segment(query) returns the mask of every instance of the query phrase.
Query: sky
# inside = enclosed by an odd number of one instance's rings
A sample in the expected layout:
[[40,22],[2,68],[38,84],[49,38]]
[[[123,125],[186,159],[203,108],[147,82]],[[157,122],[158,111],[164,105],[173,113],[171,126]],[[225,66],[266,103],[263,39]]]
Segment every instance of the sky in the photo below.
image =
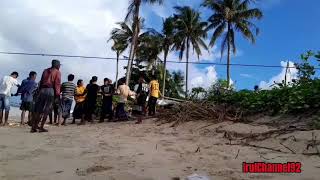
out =
[[[2,0],[0,8],[0,51],[79,55],[92,56],[115,57],[115,53],[111,51],[112,42],[107,41],[113,28],[117,27],[116,22],[123,21],[128,5],[128,0],[67,0]],[[264,16],[262,20],[256,23],[261,30],[255,45],[246,41],[240,34],[236,34],[236,44],[239,52],[231,58],[231,63],[277,65],[285,67],[288,60],[292,64],[299,61],[299,55],[308,50],[319,50],[320,14],[318,10],[320,0],[308,0],[304,1],[296,0],[264,0],[255,5],[262,9]],[[87,81],[94,75],[98,76],[100,85],[105,77],[115,79],[116,63],[112,60],[105,60],[70,58],[59,58],[63,64],[61,70],[64,81],[68,73],[74,73],[77,79],[81,78]],[[285,68],[264,68],[231,66],[231,79],[237,89],[252,89],[256,84],[267,90],[274,81],[283,81],[285,74]],[[161,30],[162,19],[175,13],[173,7],[188,5],[201,12],[201,15],[204,21],[212,12],[200,6],[200,0],[165,0],[164,5],[144,5],[141,10],[141,15],[145,20],[145,26]],[[27,77],[29,71],[33,70],[41,74],[44,68],[50,67],[51,57],[28,56],[0,55],[0,77],[9,74],[13,71],[19,71],[21,80]],[[193,87],[208,87],[219,79],[226,79],[226,66],[219,66],[190,64],[189,71],[189,84]],[[220,59],[220,44],[218,43],[208,51],[204,51],[199,60],[194,54],[190,56],[190,61],[225,63],[227,58]],[[185,71],[185,65],[168,63],[169,71]],[[174,61],[179,61],[178,55],[172,51],[167,60]],[[291,69],[288,75],[288,79],[296,78],[297,69]],[[123,67],[126,62],[121,62],[119,67],[120,77],[124,75]],[[123,56],[128,56],[126,51]]]

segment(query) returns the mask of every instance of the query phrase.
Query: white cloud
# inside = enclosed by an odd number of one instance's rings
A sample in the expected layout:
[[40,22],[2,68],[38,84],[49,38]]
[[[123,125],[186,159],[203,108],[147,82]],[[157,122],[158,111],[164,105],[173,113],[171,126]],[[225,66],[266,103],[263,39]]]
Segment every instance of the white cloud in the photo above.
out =
[[[188,82],[189,86],[189,90],[190,90],[195,87],[199,87],[200,86],[206,88],[210,87],[218,78],[218,75],[216,71],[215,66],[209,66],[205,68],[200,68],[198,67],[194,64],[189,64],[189,78]],[[189,62],[202,62],[206,61],[208,62],[212,62],[218,59],[220,55],[217,51],[217,47],[215,46],[209,51],[203,51],[202,50],[203,54],[198,61],[198,59],[197,55],[191,51],[190,57],[189,58]],[[172,63],[168,62],[167,69],[171,71],[181,71],[185,73],[186,65],[185,63]],[[170,61],[180,62],[177,52],[171,52],[168,56],[167,60]],[[181,62],[185,62],[185,54]],[[164,55],[160,55],[161,58]]]
[[[280,83],[284,80],[285,80],[286,73],[287,61],[281,61],[281,66],[283,67],[280,73],[277,75],[271,78],[270,80],[266,81],[261,81],[259,87],[262,89],[272,89],[272,87],[270,87],[276,83],[273,82]],[[287,83],[292,82],[293,79],[297,79],[298,70],[295,68],[289,68],[287,74]],[[289,62],[289,67],[294,67],[294,63],[290,61]]]
[[[2,0],[0,8],[0,19],[1,23],[0,36],[0,51],[12,51],[37,53],[62,54],[115,57],[115,53],[111,51],[112,42],[106,43],[111,31],[116,25],[115,23],[123,20],[128,5],[128,1],[98,0],[54,0],[44,0],[40,1],[28,0],[21,1],[17,0]],[[94,75],[98,75],[101,84],[104,77],[115,78],[116,61],[111,60],[81,59],[79,58],[59,58],[63,64],[62,69],[63,79],[66,80],[67,74],[71,73],[75,74],[76,79],[81,78],[87,82]],[[41,74],[42,70],[50,65],[52,57],[26,56],[0,55],[0,76],[16,71],[20,72],[20,78],[25,78],[30,71],[33,70]],[[189,84],[193,87],[201,85],[207,87],[211,85],[217,78],[217,74],[214,65],[203,69],[193,64],[189,64]],[[164,6],[150,6],[155,8],[160,16],[165,16],[167,12],[172,13],[172,6],[191,3],[195,5],[199,4],[198,0],[192,0],[192,2],[185,0],[179,0]],[[203,54],[200,58],[201,61],[205,61],[212,62],[220,58],[220,53],[215,45],[210,51],[202,50]],[[176,64],[168,63],[168,69],[185,71],[185,64]],[[123,76],[126,72],[123,68],[127,62],[121,61],[119,67],[120,72],[119,77]],[[198,57],[191,51],[189,62],[199,62]],[[170,53],[168,60],[173,61],[180,61],[175,53]],[[128,56],[126,52],[124,55]]]
[[191,68],[191,72],[194,78],[191,78],[190,83],[191,87],[190,89],[194,88],[195,87],[199,87],[208,88],[218,80],[218,75],[216,71],[215,66],[210,66],[204,69],[198,69],[193,67]]
[[[28,0],[21,1],[17,0],[5,0],[1,1],[0,14],[1,27],[0,32],[0,51],[14,51],[38,53],[53,53],[79,55],[102,56],[115,57],[115,53],[111,51],[111,47],[112,43],[106,43],[109,35],[116,22],[123,20],[124,14],[128,5],[128,1],[98,0],[70,0],[66,1],[62,0],[44,0],[40,1]],[[65,78],[68,73],[74,73],[77,78],[81,78],[88,80],[91,76],[96,75],[102,79],[107,76],[114,79],[116,66],[115,61],[109,60],[97,60],[70,58],[60,58],[63,64],[61,71]],[[48,57],[34,57],[1,55],[0,68],[1,66],[0,76],[9,73],[14,70],[20,72],[24,78],[30,70],[34,70],[39,73],[50,64],[52,58]],[[126,63],[121,61],[120,66],[120,75],[124,75],[124,71],[122,67]]]

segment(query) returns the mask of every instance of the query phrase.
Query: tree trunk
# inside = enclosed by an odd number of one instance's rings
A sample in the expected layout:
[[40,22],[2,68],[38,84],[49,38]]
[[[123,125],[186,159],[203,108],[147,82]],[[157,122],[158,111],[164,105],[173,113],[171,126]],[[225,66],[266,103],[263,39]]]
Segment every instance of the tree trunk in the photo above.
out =
[[227,87],[229,90],[230,86],[230,52],[231,54],[230,49],[231,51],[230,44],[230,32],[231,28],[229,22],[228,24],[228,28],[227,43],[228,48],[227,52],[228,50],[227,55]]
[[165,50],[164,55],[164,65],[163,80],[162,95],[165,96],[165,92],[166,78],[166,68],[167,58],[168,52],[169,51]]
[[119,59],[120,53],[117,52],[117,56],[116,69],[116,80],[115,78],[116,82],[115,87],[117,90],[118,84],[118,73]]
[[132,56],[134,46],[133,43],[133,38],[130,46],[129,55],[127,66],[126,75],[126,83],[128,86],[129,82],[129,81],[131,73]]
[[129,85],[131,76],[131,70],[132,66],[136,51],[137,43],[139,32],[139,25],[140,27],[139,17],[140,3],[139,1],[136,5],[136,10],[134,18],[134,22],[135,24],[134,28],[133,37],[132,41],[130,54],[129,57],[127,70],[126,79],[126,84]]
[[189,38],[187,38],[187,44],[186,59],[186,88],[185,97],[188,98],[188,72],[189,58]]

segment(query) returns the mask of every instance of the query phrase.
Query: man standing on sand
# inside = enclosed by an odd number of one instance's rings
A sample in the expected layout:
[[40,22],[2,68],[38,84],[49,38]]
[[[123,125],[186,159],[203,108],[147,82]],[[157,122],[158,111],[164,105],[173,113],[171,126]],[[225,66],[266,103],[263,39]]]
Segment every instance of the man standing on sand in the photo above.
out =
[[139,79],[138,85],[137,83],[135,86],[135,90],[134,88],[137,98],[136,103],[134,111],[138,116],[138,121],[135,123],[138,124],[142,123],[142,116],[145,116],[146,108],[145,106],[147,97],[149,92],[149,88],[148,84],[146,84],[144,77],[141,75]]
[[155,114],[156,108],[156,104],[159,97],[162,96],[159,89],[159,84],[158,80],[157,80],[155,75],[152,76],[152,81],[150,83],[150,96],[148,104],[149,112],[149,116],[154,116]]
[[131,91],[128,85],[126,85],[126,82],[125,77],[120,84],[119,88],[118,86],[117,94],[119,94],[120,98],[120,99],[117,105],[116,110],[116,118],[118,118],[120,120],[128,120],[128,117],[126,112],[125,111],[125,105],[127,101],[128,96],[134,96],[135,94],[135,93]]
[[99,90],[99,86],[97,84],[98,78],[97,76],[93,76],[90,82],[91,83],[87,85],[86,90],[86,118],[89,122],[93,123],[93,115],[95,111],[96,107],[97,99]]
[[[41,132],[48,132],[48,130],[44,129],[44,125],[46,121],[47,117],[50,112],[52,112],[54,100],[56,98],[60,98],[61,78],[61,73],[59,70],[61,65],[59,60],[52,60],[52,66],[49,68],[44,70],[39,84],[39,94],[36,101],[35,108],[35,112],[33,116],[33,125],[31,131],[31,133],[37,132],[38,128],[40,133]],[[40,129],[38,125],[41,120],[41,122]]]
[[102,108],[101,110],[100,121],[99,121],[100,123],[104,122],[104,120],[107,113],[109,116],[108,118],[110,122],[113,118],[112,101],[114,91],[114,87],[111,80],[107,78],[105,78],[104,80],[104,84],[105,85],[101,86],[101,90],[103,98]]
[[[76,86],[73,82],[74,78],[74,75],[73,74],[69,74],[68,77],[68,82],[64,82],[61,87],[62,96],[61,103],[61,116],[62,114],[63,121],[62,125],[66,125],[66,121],[70,116],[71,107],[73,102],[73,99],[75,95],[76,90]],[[58,122],[58,125],[60,125],[60,122]]]
[[[5,76],[1,79],[0,80],[0,125],[6,126],[7,124],[8,126],[8,120],[10,108],[10,100],[12,88],[14,86],[20,86],[17,80],[18,76],[18,73],[16,72],[12,72],[10,76]],[[5,119],[3,124],[3,113],[5,110]]]
[[31,71],[28,78],[22,81],[21,86],[18,88],[17,93],[16,95],[21,94],[21,103],[20,110],[22,111],[21,116],[21,125],[24,125],[25,114],[28,110],[28,125],[31,121],[31,116],[33,109],[33,97],[35,92],[37,88],[37,83],[35,82],[37,74],[36,72],[32,71]]
[[77,83],[77,86],[75,95],[74,99],[75,97],[76,104],[74,108],[73,115],[73,119],[72,124],[75,124],[75,120],[81,118],[81,120],[80,124],[83,123],[81,124],[85,123],[84,115],[85,113],[85,101],[86,97],[85,93],[86,89],[85,87],[82,79],[79,79]]

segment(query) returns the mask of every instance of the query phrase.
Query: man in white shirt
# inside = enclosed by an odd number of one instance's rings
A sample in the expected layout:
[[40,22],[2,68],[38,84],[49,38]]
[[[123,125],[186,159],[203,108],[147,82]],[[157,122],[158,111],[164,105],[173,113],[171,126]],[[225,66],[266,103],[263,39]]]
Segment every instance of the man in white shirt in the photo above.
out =
[[128,96],[135,96],[135,93],[131,91],[129,87],[125,82],[126,82],[125,77],[120,84],[120,85],[117,90],[117,93],[120,97],[120,99],[117,105],[116,110],[116,118],[119,120],[128,120],[128,117],[126,112],[125,111],[125,105],[127,101]]
[[[0,125],[4,125],[2,126],[8,125],[8,120],[10,108],[10,100],[12,88],[14,86],[18,86],[19,88],[19,84],[17,80],[18,76],[18,73],[16,72],[12,72],[10,76],[5,76],[1,79],[0,80]],[[3,111],[5,111],[5,120],[3,124],[3,121]]]

